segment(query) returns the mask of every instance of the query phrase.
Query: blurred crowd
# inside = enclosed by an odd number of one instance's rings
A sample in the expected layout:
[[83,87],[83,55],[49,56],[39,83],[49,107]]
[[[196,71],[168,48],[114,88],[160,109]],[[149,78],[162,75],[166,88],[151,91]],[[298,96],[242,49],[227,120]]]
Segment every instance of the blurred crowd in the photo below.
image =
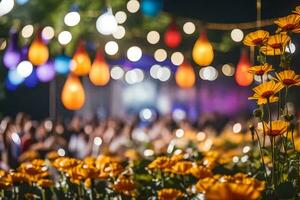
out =
[[228,121],[228,119],[217,114],[203,115],[198,121],[193,123],[187,120],[176,121],[169,115],[158,117],[154,120],[150,122],[144,122],[138,117],[129,117],[125,119],[110,118],[99,120],[94,117],[87,118],[76,115],[68,120],[64,120],[58,119],[54,121],[47,119],[40,121],[32,120],[30,116],[23,113],[18,113],[15,118],[5,117],[1,119],[0,128],[0,148],[1,156],[0,168],[7,169],[16,167],[20,162],[24,161],[24,153],[29,151],[38,152],[41,157],[52,151],[56,151],[62,156],[71,156],[81,159],[87,156],[95,156],[101,153],[108,153],[122,156],[127,149],[139,149],[143,150],[148,148],[152,149],[156,153],[165,152],[173,139],[177,137],[181,137],[184,130],[186,137],[189,134],[193,135],[204,129],[209,129],[210,134],[218,134],[222,128]]

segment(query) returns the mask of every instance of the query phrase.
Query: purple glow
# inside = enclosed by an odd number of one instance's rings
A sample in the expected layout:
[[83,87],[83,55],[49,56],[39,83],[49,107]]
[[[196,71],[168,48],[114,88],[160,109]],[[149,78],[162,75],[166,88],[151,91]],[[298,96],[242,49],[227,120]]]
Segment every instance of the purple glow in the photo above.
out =
[[38,79],[42,82],[48,82],[54,79],[55,75],[55,71],[53,61],[47,61],[45,64],[41,65],[37,68],[36,72]]
[[21,54],[18,47],[18,34],[16,33],[12,33],[11,35],[11,39],[9,44],[3,57],[3,62],[5,66],[9,69],[14,69],[16,68],[18,63],[20,62],[21,58]]

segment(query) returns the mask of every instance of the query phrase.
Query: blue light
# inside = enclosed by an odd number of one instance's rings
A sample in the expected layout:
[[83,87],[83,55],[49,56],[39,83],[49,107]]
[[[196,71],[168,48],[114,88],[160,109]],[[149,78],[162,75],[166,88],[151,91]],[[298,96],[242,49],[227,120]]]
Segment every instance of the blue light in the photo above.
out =
[[6,78],[5,81],[5,88],[10,91],[15,91],[17,89],[18,85],[15,85],[10,82],[8,78]]
[[156,16],[161,12],[163,5],[163,1],[161,0],[143,0],[141,4],[141,9],[144,15],[152,17]]
[[39,82],[39,81],[36,74],[36,69],[34,69],[29,77],[28,77],[24,80],[24,84],[29,88],[34,88]]
[[8,73],[8,78],[11,83],[15,85],[18,85],[22,83],[24,79],[23,77],[19,75],[19,72],[18,74],[16,69],[14,70],[10,70]]
[[30,0],[16,0],[16,2],[20,5],[24,5],[25,4]]
[[63,54],[58,56],[55,59],[54,65],[55,69],[55,71],[59,74],[67,74],[69,72],[70,68],[70,66],[71,58]]

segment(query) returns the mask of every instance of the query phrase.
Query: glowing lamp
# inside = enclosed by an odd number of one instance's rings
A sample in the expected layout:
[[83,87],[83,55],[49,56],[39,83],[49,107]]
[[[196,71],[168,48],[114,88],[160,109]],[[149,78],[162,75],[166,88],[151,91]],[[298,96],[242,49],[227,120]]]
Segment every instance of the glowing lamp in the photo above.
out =
[[118,26],[115,16],[114,16],[111,8],[108,8],[106,12],[99,16],[96,22],[96,28],[98,31],[100,33],[104,35],[109,35],[115,32],[116,31]]
[[36,71],[35,67],[32,72],[24,81],[25,86],[27,86],[29,88],[34,88],[39,82],[36,72]]
[[0,16],[6,15],[7,14],[13,9],[14,5],[14,0],[4,0],[0,1]]
[[80,42],[75,53],[71,62],[71,68],[70,68],[73,73],[78,76],[83,76],[88,74],[91,68],[91,61],[83,43],[84,42]]
[[69,72],[70,68],[71,58],[68,56],[64,54],[60,55],[55,58],[54,65],[55,71],[59,74],[67,74]]
[[13,69],[16,68],[18,63],[20,62],[21,58],[21,54],[18,47],[18,34],[16,33],[12,33],[11,35],[11,39],[9,44],[7,48],[3,57],[3,62],[5,66],[9,69]]
[[49,53],[48,49],[46,45],[42,39],[41,34],[41,32],[39,32],[34,40],[31,45],[29,49],[28,56],[29,62],[30,60],[33,65],[42,65],[46,63],[49,57]]
[[207,66],[211,64],[213,60],[214,56],[213,47],[212,45],[207,38],[206,33],[204,32],[202,32],[196,42],[193,48],[192,55],[193,59],[198,65],[203,66]]
[[65,107],[66,108],[70,110],[78,110],[84,105],[85,99],[85,94],[84,89],[78,77],[71,74],[70,74],[67,79],[64,85],[61,96],[61,100],[63,104]]
[[44,64],[39,66],[36,71],[37,78],[42,82],[48,82],[54,79],[55,75],[55,73],[54,64],[52,60],[49,61]]
[[188,62],[184,62],[184,63],[180,65],[177,69],[175,76],[175,78],[177,85],[181,88],[185,89],[193,87],[195,83],[195,79],[196,79],[194,71],[192,67]]
[[161,11],[163,7],[163,1],[161,0],[143,0],[141,3],[141,9],[144,15],[152,17],[157,16]]
[[171,48],[175,48],[179,46],[181,42],[182,38],[181,39],[181,34],[178,29],[177,24],[176,26],[175,22],[172,22],[169,26],[167,30],[164,35],[164,41],[167,46]]
[[249,69],[251,65],[249,59],[247,55],[247,51],[243,50],[245,51],[242,51],[240,59],[236,69],[235,78],[236,81],[239,86],[249,86],[253,81],[253,75],[248,72]]
[[89,73],[89,77],[91,81],[94,85],[100,86],[104,86],[105,85],[109,82],[110,78],[110,72],[108,64],[106,63],[102,53],[101,51],[98,51],[96,55],[96,57],[92,65],[91,69]]

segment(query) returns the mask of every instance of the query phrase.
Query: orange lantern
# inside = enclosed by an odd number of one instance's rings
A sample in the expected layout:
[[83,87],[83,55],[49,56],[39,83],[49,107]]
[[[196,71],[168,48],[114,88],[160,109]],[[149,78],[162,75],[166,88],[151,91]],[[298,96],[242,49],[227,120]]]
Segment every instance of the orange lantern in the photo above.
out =
[[250,63],[249,59],[247,55],[247,51],[243,50],[241,54],[241,56],[238,64],[237,67],[235,75],[235,79],[238,85],[241,86],[246,86],[250,85],[253,81],[253,75],[248,72],[248,71],[250,67]]
[[195,83],[195,75],[194,71],[192,67],[188,62],[184,62],[184,63],[180,65],[177,69],[175,76],[175,79],[178,86],[184,89],[193,87]]
[[100,86],[104,86],[105,85],[109,82],[110,78],[110,73],[108,64],[106,63],[104,58],[102,52],[99,50],[96,55],[96,57],[92,65],[91,69],[89,73],[89,77],[91,81],[94,85]]
[[63,104],[67,109],[72,110],[78,110],[84,105],[85,99],[85,94],[84,89],[78,77],[74,75],[70,74],[67,79],[65,83],[62,91],[61,98]]
[[84,42],[80,42],[75,53],[71,62],[71,70],[73,73],[74,74],[78,76],[83,76],[88,74],[91,68],[91,61],[83,43]]
[[41,37],[41,32],[39,31],[36,36],[29,49],[28,54],[28,58],[31,62],[32,64],[37,65],[41,65],[46,63],[49,57],[49,53],[48,49],[46,45],[43,41]]
[[213,47],[212,45],[207,38],[206,33],[204,32],[202,32],[196,42],[193,48],[192,55],[193,59],[198,65],[203,66],[207,66],[212,63],[214,56]]

